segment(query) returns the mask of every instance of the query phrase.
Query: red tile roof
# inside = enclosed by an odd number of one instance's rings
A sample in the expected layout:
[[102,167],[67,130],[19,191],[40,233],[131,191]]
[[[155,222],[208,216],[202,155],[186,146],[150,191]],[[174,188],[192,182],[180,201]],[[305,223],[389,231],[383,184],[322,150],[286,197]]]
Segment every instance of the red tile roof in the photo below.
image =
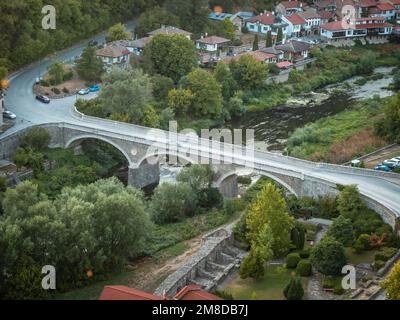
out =
[[286,68],[292,65],[292,63],[288,61],[283,61],[281,62],[276,64],[277,67],[280,68]]
[[351,26],[351,25],[344,21],[332,21],[334,22],[329,22],[325,24],[322,24],[320,27],[324,29],[332,31],[349,29]]
[[394,5],[400,5],[400,0],[389,0],[390,3]]
[[395,8],[392,4],[388,3],[380,3],[375,6],[381,11],[388,11],[395,10]]
[[219,297],[207,292],[202,290],[201,286],[195,285],[188,285],[181,290],[173,297],[164,297],[158,296],[144,292],[140,290],[135,289],[124,286],[108,286],[104,287],[103,291],[100,296],[99,300],[224,300]]
[[106,286],[100,296],[99,300],[166,300],[162,297],[157,296],[142,291],[127,287],[123,286]]
[[270,12],[267,12],[251,18],[247,21],[252,23],[259,22],[262,24],[267,25],[272,25],[275,21],[275,15]]
[[129,50],[125,47],[121,46],[122,45],[110,44],[112,45],[108,45],[103,48],[96,51],[96,55],[98,56],[105,57],[109,57],[116,58],[121,57],[125,55],[129,55],[130,54]]
[[297,14],[294,14],[290,16],[286,16],[284,17],[294,25],[299,25],[306,24],[306,20],[301,17],[301,16]]
[[373,0],[362,0],[359,2],[359,6],[365,8],[371,7],[375,7],[377,3],[377,1]]
[[328,20],[334,17],[334,13],[331,13],[333,12],[322,10],[324,11],[318,11],[318,13],[320,16],[322,20]]
[[176,300],[223,300],[223,299],[219,297],[209,293],[202,290],[200,286],[196,285],[189,285],[185,287],[174,296],[175,301]]

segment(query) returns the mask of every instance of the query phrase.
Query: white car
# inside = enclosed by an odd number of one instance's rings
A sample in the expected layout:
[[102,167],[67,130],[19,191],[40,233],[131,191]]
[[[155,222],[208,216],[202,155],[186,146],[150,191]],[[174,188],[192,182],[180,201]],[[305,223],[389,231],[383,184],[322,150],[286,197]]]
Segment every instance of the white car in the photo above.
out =
[[16,119],[16,115],[10,111],[6,110],[7,111],[3,111],[3,117],[9,119],[13,120]]
[[88,88],[84,88],[86,89],[82,89],[78,91],[78,94],[81,95],[86,95],[90,93],[90,89]]

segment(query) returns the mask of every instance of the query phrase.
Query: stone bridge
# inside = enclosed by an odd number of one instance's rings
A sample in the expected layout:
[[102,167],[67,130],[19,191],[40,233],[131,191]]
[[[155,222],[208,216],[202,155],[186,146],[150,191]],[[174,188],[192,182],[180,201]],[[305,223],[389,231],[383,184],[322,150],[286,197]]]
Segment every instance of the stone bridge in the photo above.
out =
[[[82,116],[82,122],[78,124],[60,122],[41,125],[49,130],[52,137],[51,146],[65,148],[79,148],[80,143],[86,139],[97,139],[112,145],[124,155],[129,165],[128,184],[140,188],[159,183],[159,164],[166,161],[170,164],[206,163],[212,165],[216,174],[214,184],[225,197],[232,198],[238,195],[237,176],[241,175],[256,174],[269,177],[284,187],[297,197],[304,196],[334,195],[338,193],[337,185],[354,184],[358,186],[361,194],[367,205],[375,210],[395,229],[399,229],[400,203],[400,182],[399,175],[395,174],[321,163],[315,163],[261,151],[256,151],[252,148],[198,138],[191,135],[174,133],[106,120]],[[0,142],[0,158],[11,158],[19,142],[22,132],[4,136]]]

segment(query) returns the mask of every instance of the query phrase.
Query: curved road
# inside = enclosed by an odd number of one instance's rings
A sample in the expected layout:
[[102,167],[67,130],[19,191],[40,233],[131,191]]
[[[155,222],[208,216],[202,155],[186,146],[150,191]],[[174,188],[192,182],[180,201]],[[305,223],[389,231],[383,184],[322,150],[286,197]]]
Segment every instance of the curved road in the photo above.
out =
[[[53,100],[48,105],[35,100],[32,90],[33,83],[38,76],[44,74],[48,65],[56,59],[68,61],[79,55],[86,46],[89,39],[73,48],[61,53],[54,57],[45,59],[18,72],[10,77],[10,88],[7,93],[6,100],[6,107],[17,115],[17,122],[15,126],[0,136],[0,140],[4,136],[32,125],[39,124],[63,122],[67,124],[84,126],[89,129],[100,130],[123,136],[138,137],[144,137],[148,139],[150,134],[152,139],[157,140],[157,135],[154,130],[126,124],[116,124],[105,120],[86,117],[82,119],[75,116],[71,109],[77,97],[73,96],[58,100]],[[258,170],[262,171],[264,166],[272,167],[287,170],[339,184],[357,184],[361,193],[377,201],[396,213],[400,218],[400,183],[394,183],[390,180],[372,176],[356,175],[320,167],[316,165],[301,165],[299,162],[286,157],[278,157],[269,153],[257,152],[255,158],[248,161],[254,161]],[[103,42],[105,37],[104,33],[93,38],[99,42]],[[134,26],[134,22],[128,23],[128,30]],[[93,98],[93,94],[85,97],[87,99]]]

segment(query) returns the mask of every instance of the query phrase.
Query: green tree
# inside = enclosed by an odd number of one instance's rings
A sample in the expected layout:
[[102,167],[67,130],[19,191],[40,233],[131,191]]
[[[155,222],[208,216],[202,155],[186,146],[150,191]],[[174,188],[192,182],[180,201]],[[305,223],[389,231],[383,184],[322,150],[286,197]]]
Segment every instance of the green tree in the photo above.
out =
[[291,240],[298,250],[303,250],[305,242],[305,229],[303,225],[300,222],[296,221],[295,223],[295,227],[292,229],[291,234]]
[[142,122],[144,126],[154,128],[159,128],[161,123],[161,120],[155,109],[152,106],[148,105],[144,107],[144,117]]
[[28,129],[24,135],[21,141],[21,147],[25,148],[26,149],[31,149],[35,151],[42,151],[46,149],[49,145],[51,140],[51,136],[48,130],[44,128],[40,127],[33,127],[29,129]]
[[241,116],[246,113],[246,107],[243,102],[243,92],[241,91],[237,91],[234,95],[225,106],[226,110],[229,112],[230,117],[237,117]]
[[140,15],[138,22],[135,28],[135,34],[139,37],[143,37],[150,32],[159,28],[163,25],[168,26],[172,26],[179,27],[180,23],[179,18],[174,14],[168,11],[163,8],[158,7],[154,7],[146,11]]
[[400,93],[388,99],[384,106],[384,118],[381,124],[382,127],[380,131],[381,134],[390,141],[395,142],[400,142]]
[[128,40],[132,38],[132,34],[131,33],[126,31],[125,28],[125,27],[122,23],[118,23],[113,26],[109,28],[108,33],[106,37],[106,42],[111,42],[119,40]]
[[177,177],[177,181],[188,184],[196,194],[197,194],[206,189],[210,188],[214,177],[214,173],[210,165],[206,165],[194,164],[181,170]]
[[222,28],[223,32],[222,36],[232,41],[234,40],[235,36],[235,26],[231,20],[227,19],[226,19],[222,21]]
[[357,186],[353,185],[349,185],[344,187],[340,192],[337,199],[338,209],[341,215],[342,215],[346,218],[351,219],[353,222],[357,217],[357,216],[365,207],[358,190]]
[[315,247],[312,251],[310,259],[314,267],[320,272],[326,275],[337,275],[341,273],[342,268],[346,263],[346,258],[343,245],[339,242],[333,238],[329,237],[324,237]]
[[158,223],[169,223],[181,221],[183,219],[187,216],[193,215],[196,211],[197,199],[196,195],[188,184],[180,183],[175,184],[163,183],[156,188],[150,204],[150,208],[154,221]]
[[266,223],[261,229],[259,233],[253,241],[252,240],[251,246],[251,250],[253,250],[257,252],[263,260],[265,262],[267,262],[274,257],[273,248],[274,241],[273,234],[273,233],[270,226]]
[[152,38],[152,40],[145,47],[143,55],[143,64],[145,69],[149,72],[162,75],[170,78],[177,82],[179,81],[181,77],[189,73],[194,68],[197,66],[197,55],[194,43],[183,36],[179,35],[172,35],[174,36],[160,34]]
[[291,244],[290,235],[294,225],[293,218],[288,215],[287,210],[286,203],[280,191],[271,183],[268,183],[258,194],[255,200],[249,205],[246,221],[247,231],[247,238],[250,244],[259,236],[261,229],[266,223],[270,226],[273,236],[273,252],[276,257],[282,256],[284,254],[289,250]]
[[259,38],[257,33],[254,38],[253,45],[252,51],[253,49],[253,51],[257,51],[259,48]]
[[272,36],[272,32],[270,31],[267,32],[266,41],[266,47],[268,48],[273,46]]
[[96,56],[96,49],[93,47],[88,47],[83,50],[81,57],[77,60],[76,64],[76,68],[78,73],[81,78],[87,81],[92,82],[96,82],[100,80],[104,72],[104,68],[102,60]]
[[279,28],[277,34],[276,43],[278,44],[282,43],[283,39],[283,32],[282,28]]
[[193,99],[194,95],[191,90],[187,89],[181,89],[177,88],[179,89],[173,89],[169,91],[168,96],[168,106],[178,115],[186,115],[186,113],[189,109],[192,104]]
[[341,243],[346,247],[352,246],[354,242],[354,233],[352,223],[350,219],[347,219],[342,215],[335,219],[334,219],[328,230],[327,235],[332,237],[334,238]]
[[168,98],[168,94],[170,90],[172,90],[174,85],[174,81],[170,78],[159,75],[154,75],[151,79],[153,86],[153,95],[155,99],[158,103],[162,105],[166,105],[166,102]]
[[181,22],[181,26],[186,30],[194,33],[199,34],[204,31],[208,23],[208,16],[209,12],[207,0],[167,0],[165,4],[166,9],[170,12],[178,16]]
[[260,251],[256,250],[251,250],[249,254],[243,259],[239,272],[241,279],[245,279],[250,277],[256,279],[256,280],[262,278],[264,275],[264,261],[260,253]]
[[230,70],[228,65],[223,62],[219,62],[216,67],[214,72],[214,76],[215,78],[219,83],[222,87],[222,94],[225,101],[229,101],[230,97],[231,99],[235,93],[237,89],[237,84]]
[[387,292],[386,296],[388,300],[400,300],[400,262],[397,262],[389,274],[384,281],[383,280],[382,287],[387,290],[385,291]]
[[192,104],[189,110],[192,114],[198,117],[210,116],[214,118],[214,119],[219,117],[222,111],[223,101],[221,90],[221,86],[213,76],[205,70],[199,69],[195,69],[186,76],[182,81],[182,87],[190,90],[193,94]]
[[143,124],[144,113],[145,107],[152,104],[153,100],[153,89],[150,77],[142,72],[140,69],[126,70],[122,70],[115,68],[108,73],[103,77],[104,85],[98,97],[99,104],[106,114],[115,112],[128,115],[132,123]]
[[242,55],[237,62],[235,60],[230,63],[230,68],[234,78],[241,88],[245,90],[257,89],[264,83],[267,77],[268,73],[268,69],[266,65],[256,60],[250,55]]
[[300,277],[296,277],[294,278],[292,277],[287,285],[284,290],[284,296],[285,296],[287,300],[300,300],[303,298],[304,294],[304,290],[302,286],[301,279]]
[[50,77],[50,81],[55,85],[57,85],[63,82],[65,73],[64,67],[64,63],[60,61],[54,61],[48,68],[48,72]]

